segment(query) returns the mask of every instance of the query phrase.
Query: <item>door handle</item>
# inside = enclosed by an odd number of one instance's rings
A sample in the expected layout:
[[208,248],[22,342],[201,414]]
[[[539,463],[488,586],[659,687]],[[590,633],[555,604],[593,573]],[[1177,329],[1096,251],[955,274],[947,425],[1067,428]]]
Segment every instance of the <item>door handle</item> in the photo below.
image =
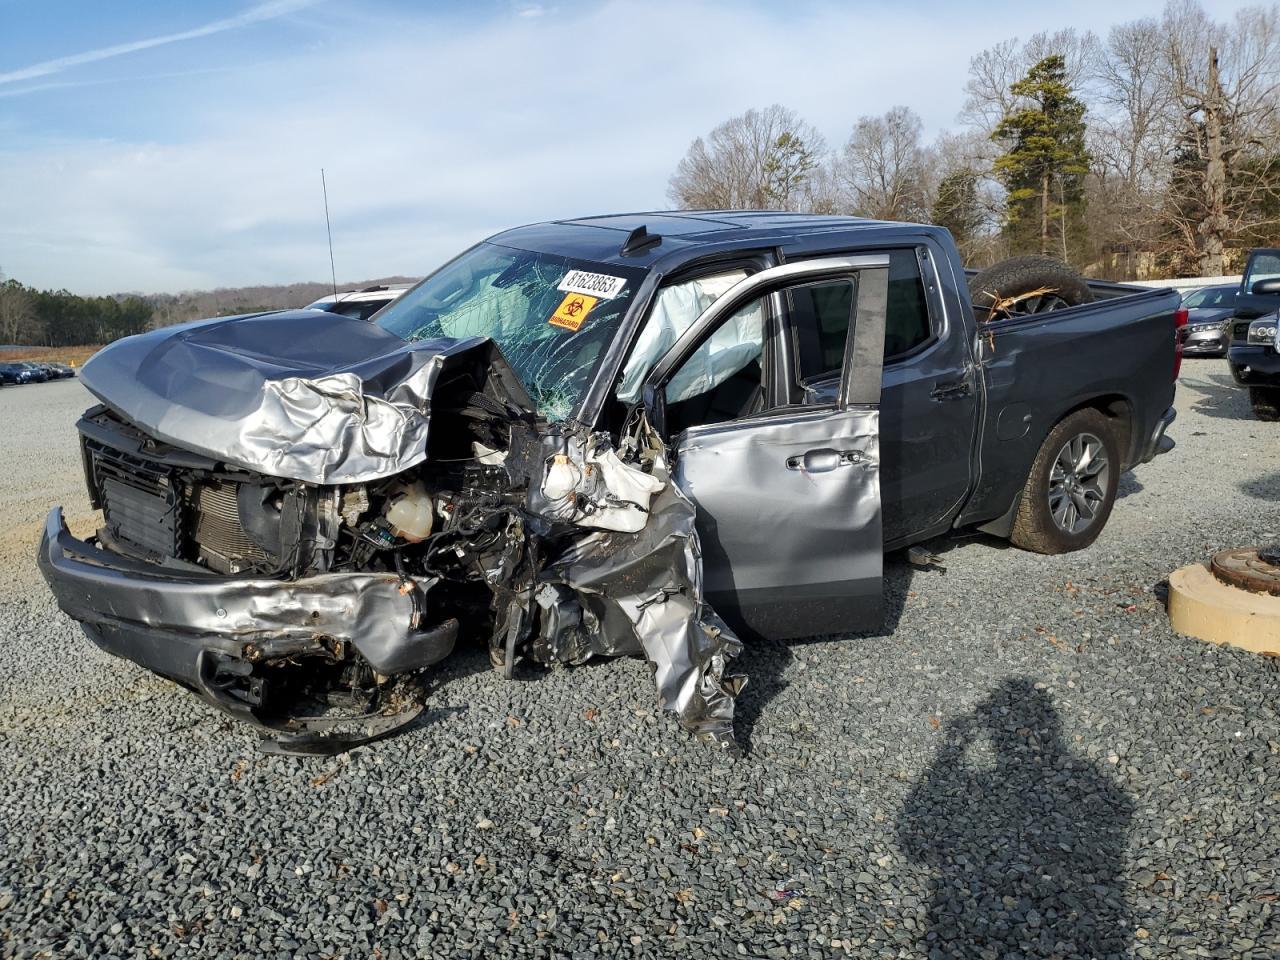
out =
[[860,450],[837,450],[830,448],[820,448],[808,451],[802,455],[789,457],[786,461],[787,468],[807,473],[827,472],[840,467],[869,462],[868,456]]
[[972,386],[970,380],[966,379],[935,383],[929,397],[935,401],[953,400],[966,398],[972,394]]

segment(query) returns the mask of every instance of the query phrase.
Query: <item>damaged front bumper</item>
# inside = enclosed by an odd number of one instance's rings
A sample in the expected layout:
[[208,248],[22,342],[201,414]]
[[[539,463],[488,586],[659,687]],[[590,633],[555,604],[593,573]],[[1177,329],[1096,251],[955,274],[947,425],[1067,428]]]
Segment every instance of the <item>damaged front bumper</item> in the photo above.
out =
[[295,580],[203,576],[136,561],[72,536],[58,507],[49,513],[39,547],[38,564],[61,609],[82,625],[87,635],[102,649],[192,688],[218,707],[261,726],[289,730],[296,725],[272,722],[264,668],[314,656],[340,664],[353,649],[379,674],[385,676],[428,667],[452,653],[459,625],[456,618],[425,628],[426,590],[433,583],[385,573],[322,574]]

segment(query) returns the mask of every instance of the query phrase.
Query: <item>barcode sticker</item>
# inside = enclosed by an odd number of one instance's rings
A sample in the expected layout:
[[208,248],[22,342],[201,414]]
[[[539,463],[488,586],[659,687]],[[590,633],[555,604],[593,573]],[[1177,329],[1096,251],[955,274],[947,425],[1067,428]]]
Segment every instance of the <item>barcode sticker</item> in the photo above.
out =
[[560,292],[577,293],[600,298],[611,299],[617,296],[623,289],[627,282],[625,278],[576,270],[570,270],[557,287]]

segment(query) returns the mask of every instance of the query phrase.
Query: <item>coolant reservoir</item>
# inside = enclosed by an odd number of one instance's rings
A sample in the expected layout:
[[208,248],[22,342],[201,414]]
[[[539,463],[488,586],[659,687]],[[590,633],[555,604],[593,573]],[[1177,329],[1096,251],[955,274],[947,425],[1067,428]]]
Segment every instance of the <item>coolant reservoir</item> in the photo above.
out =
[[581,474],[579,469],[566,454],[557,454],[553,458],[552,462],[546,472],[542,486],[542,492],[550,501],[559,501],[570,495],[574,490],[580,480]]
[[394,488],[385,515],[395,534],[402,539],[415,542],[425,539],[432,531],[434,504],[421,481],[410,484],[402,484]]

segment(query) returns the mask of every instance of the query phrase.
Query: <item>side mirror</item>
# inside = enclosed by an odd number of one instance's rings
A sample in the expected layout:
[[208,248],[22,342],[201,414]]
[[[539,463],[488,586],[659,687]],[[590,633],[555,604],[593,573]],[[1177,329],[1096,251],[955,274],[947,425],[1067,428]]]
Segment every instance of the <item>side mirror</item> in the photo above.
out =
[[650,384],[645,384],[642,391],[642,404],[650,424],[660,437],[666,438],[665,415],[665,390]]
[[1257,295],[1280,295],[1280,277],[1275,277],[1256,281],[1251,288],[1251,293]]

